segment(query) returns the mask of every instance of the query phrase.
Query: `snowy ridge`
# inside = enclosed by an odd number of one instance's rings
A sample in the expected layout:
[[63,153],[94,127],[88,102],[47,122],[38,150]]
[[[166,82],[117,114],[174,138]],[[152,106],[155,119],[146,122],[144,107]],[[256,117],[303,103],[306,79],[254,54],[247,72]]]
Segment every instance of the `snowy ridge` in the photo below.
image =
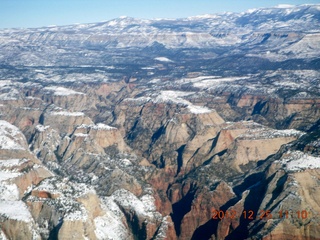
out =
[[176,91],[161,91],[159,95],[154,99],[151,100],[156,103],[163,102],[171,102],[173,103],[186,105],[187,109],[192,113],[196,114],[200,114],[209,113],[213,111],[205,107],[193,105],[192,103],[182,98],[183,96],[187,96],[191,94],[193,94],[192,93]]
[[9,88],[10,90],[9,92],[0,94],[0,100],[3,100],[7,101],[20,99],[20,94],[18,90],[14,88]]
[[50,95],[53,91],[53,95],[61,96],[76,95],[85,95],[84,93],[75,91],[71,89],[69,89],[62,87],[50,86],[52,87],[46,87],[42,90],[49,91]]
[[84,137],[84,138],[88,137],[88,134],[81,133],[77,133],[73,135],[76,137]]
[[23,150],[26,148],[20,144],[22,144],[26,142],[26,140],[24,136],[17,127],[16,127],[5,121],[1,120],[0,121],[0,149],[8,149]]
[[238,137],[240,139],[253,139],[251,140],[260,139],[268,139],[286,137],[297,137],[297,138],[301,137],[304,133],[300,131],[293,129],[279,130],[262,127],[263,128],[256,129],[258,128],[253,129],[249,129],[246,133],[243,134]]
[[125,239],[129,239],[129,236],[127,227],[124,223],[125,216],[118,206],[112,199],[112,197],[107,197],[101,200],[103,201],[102,208],[107,213],[103,215],[95,218],[94,221],[96,229],[95,228],[95,233],[98,239],[119,240]]
[[50,112],[51,115],[64,116],[84,116],[84,113],[80,112],[70,112],[64,111],[60,111],[58,112]]
[[86,129],[88,128],[96,130],[113,130],[117,129],[117,128],[101,123],[99,123],[95,125],[91,124],[93,125],[89,125],[83,124],[77,127],[77,129],[82,129],[82,128]]
[[134,102],[139,104],[143,104],[148,102],[153,100],[152,99],[151,97],[139,97],[137,98],[127,98],[122,101],[129,102]]
[[199,106],[195,105],[188,101],[182,98],[182,97],[187,96],[194,94],[194,92],[190,92],[174,91],[168,90],[166,91],[161,91],[160,94],[153,94],[149,97],[128,98],[124,99],[124,101],[135,102],[142,104],[151,101],[155,103],[160,103],[165,102],[179,104],[185,105],[188,110],[192,113],[196,114],[200,114],[209,113],[214,111],[210,109],[202,106]]
[[168,220],[168,216],[167,216],[163,218],[161,224],[159,228],[158,233],[155,238],[155,240],[159,240],[166,239],[167,235],[167,233],[169,225]]
[[196,87],[203,89],[203,88],[207,88],[218,85],[222,83],[232,82],[242,80],[250,78],[248,77],[231,77],[221,78],[213,76],[212,77],[206,76],[208,77],[199,77],[191,80],[193,83],[194,81],[193,86]]
[[142,199],[140,199],[130,192],[126,190],[122,189],[119,189],[114,192],[112,196],[114,201],[119,205],[125,208],[126,209],[131,209],[136,212],[137,215],[143,217],[148,218],[152,218],[156,213],[156,216],[161,213],[154,212],[156,211],[154,204],[155,200],[153,196],[149,195],[145,195],[140,198]]
[[302,171],[308,169],[319,169],[320,167],[320,157],[314,157],[300,151],[288,151],[286,157],[281,160],[276,162],[280,162],[286,170],[291,171]]

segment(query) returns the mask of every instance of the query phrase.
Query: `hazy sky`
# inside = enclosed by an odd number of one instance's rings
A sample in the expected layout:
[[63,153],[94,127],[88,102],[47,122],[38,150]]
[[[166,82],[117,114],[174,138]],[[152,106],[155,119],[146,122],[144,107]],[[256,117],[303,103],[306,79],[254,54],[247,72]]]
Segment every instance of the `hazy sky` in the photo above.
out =
[[115,18],[122,16],[127,16],[141,18],[172,18],[185,17],[209,13],[215,13],[228,11],[239,12],[252,8],[267,7],[274,6],[280,4],[291,4],[296,5],[310,3],[320,3],[320,0],[226,0],[134,0],[37,0],[0,0],[0,28],[25,27],[36,27],[54,25],[64,25],[76,23],[87,23],[98,22]]

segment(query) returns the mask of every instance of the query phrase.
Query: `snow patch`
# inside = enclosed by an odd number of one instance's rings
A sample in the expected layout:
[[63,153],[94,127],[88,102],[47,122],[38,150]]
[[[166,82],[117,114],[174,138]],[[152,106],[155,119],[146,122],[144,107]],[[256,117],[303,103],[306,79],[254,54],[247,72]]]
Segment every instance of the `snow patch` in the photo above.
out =
[[209,113],[213,111],[205,107],[193,105],[192,103],[182,98],[183,96],[187,96],[193,94],[193,91],[192,93],[188,92],[172,91],[161,91],[159,95],[153,101],[157,103],[158,102],[171,102],[179,104],[183,104],[186,105],[190,112],[196,114],[198,114]]
[[4,216],[14,220],[26,222],[31,222],[32,220],[32,218],[30,212],[29,212],[27,207],[24,202],[20,201],[0,201],[0,215],[4,215]]
[[153,59],[161,62],[174,62],[168,58],[164,57],[157,57]]
[[142,199],[140,199],[130,192],[126,190],[122,189],[115,191],[112,196],[113,200],[119,205],[126,209],[130,209],[134,211],[137,215],[141,217],[150,218],[154,217],[154,214],[157,213],[154,205],[155,199],[150,195],[145,195],[140,198]]
[[80,221],[84,222],[87,221],[88,217],[86,210],[82,205],[79,210],[76,210],[66,214],[64,217],[64,221]]
[[88,136],[88,134],[81,133],[77,133],[73,135],[76,137],[84,137],[84,138]]
[[26,140],[18,128],[5,121],[1,120],[0,121],[0,149],[9,149],[22,150],[26,149],[21,145],[21,143]]
[[195,79],[193,79],[193,81],[198,80],[198,82],[193,83],[194,88],[195,87],[202,88],[206,88],[218,85],[219,84],[227,82],[232,82],[240,80],[248,79],[250,77],[233,77],[219,78],[212,76],[214,77],[209,77],[203,78],[205,77],[199,77]]
[[129,239],[129,234],[128,236],[127,228],[124,224],[122,220],[125,217],[118,206],[112,199],[112,197],[108,197],[102,200],[103,204],[101,205],[104,211],[105,211],[105,215],[97,217],[94,219],[95,229],[95,233],[98,239],[111,239],[116,240]]
[[300,151],[294,151],[292,152],[288,152],[289,155],[284,158],[280,161],[283,164],[285,169],[291,171],[299,171],[307,169],[319,169],[320,167],[320,157],[314,157]]
[[148,102],[151,101],[155,103],[169,102],[179,104],[185,105],[188,110],[192,113],[197,114],[209,113],[213,111],[212,110],[208,108],[201,106],[194,105],[190,102],[182,98],[182,97],[187,96],[194,94],[194,92],[190,92],[176,91],[166,90],[168,91],[161,91],[159,95],[158,93],[156,96],[147,97],[129,98],[124,99],[124,101],[136,102],[139,103],[143,104]]
[[1,182],[0,187],[0,201],[3,200],[14,201],[18,201],[19,199],[19,191],[18,187],[14,184],[6,184],[3,182]]
[[89,129],[87,128],[98,130],[113,130],[117,129],[117,128],[101,123],[99,123],[95,125],[92,124],[90,125],[83,124],[77,127],[77,129],[83,129],[81,128]]
[[2,230],[1,228],[0,230],[0,240],[8,240],[6,236]]
[[24,158],[25,159],[12,159],[0,160],[0,169],[7,168],[17,167],[24,163],[28,161],[28,160]]
[[262,127],[263,128],[257,129],[258,128],[250,129],[243,134],[238,137],[239,139],[243,139],[242,138],[254,140],[259,139],[269,139],[287,137],[294,137],[298,138],[305,134],[305,133],[302,132],[294,129],[279,130]]
[[38,125],[35,127],[38,132],[43,132],[49,128],[51,126],[45,126],[38,124],[40,125]]
[[44,90],[46,90],[50,92],[53,92],[54,95],[60,96],[77,95],[85,95],[84,93],[75,91],[71,89],[69,89],[62,87],[52,86],[50,87],[45,87]]
[[73,112],[62,111],[58,112],[50,112],[51,115],[66,116],[84,116],[84,113],[80,112]]

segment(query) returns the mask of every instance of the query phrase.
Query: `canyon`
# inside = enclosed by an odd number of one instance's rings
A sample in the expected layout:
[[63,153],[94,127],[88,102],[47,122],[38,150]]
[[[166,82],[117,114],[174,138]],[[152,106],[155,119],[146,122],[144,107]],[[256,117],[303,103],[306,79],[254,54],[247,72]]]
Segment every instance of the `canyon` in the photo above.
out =
[[0,29],[0,239],[252,239],[320,239],[320,96],[319,54],[320,50],[320,5],[302,5],[253,10],[242,13],[217,14],[178,19],[145,20],[128,18],[121,18],[101,23],[31,29]]

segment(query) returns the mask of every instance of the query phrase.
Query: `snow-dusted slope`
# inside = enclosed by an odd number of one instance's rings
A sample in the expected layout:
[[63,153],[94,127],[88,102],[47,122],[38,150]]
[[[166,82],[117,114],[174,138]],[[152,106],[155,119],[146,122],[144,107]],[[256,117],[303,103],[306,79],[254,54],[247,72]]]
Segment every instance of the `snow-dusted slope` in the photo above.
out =
[[[319,19],[320,15],[319,5],[302,5],[298,6],[285,6],[270,8],[256,9],[241,13],[228,13],[193,17],[182,19],[161,19],[147,20],[124,17],[100,23],[72,25],[68,26],[27,29],[8,29],[0,30],[0,49],[2,53],[0,60],[5,63],[34,66],[41,65],[49,66],[58,65],[79,65],[88,66],[101,64],[101,60],[105,61],[105,57],[101,56],[94,50],[126,48],[130,47],[139,48],[153,47],[157,45],[170,49],[196,48],[205,49],[211,48],[221,53],[221,48],[226,50],[230,53],[237,54],[247,50],[252,54],[272,59],[277,59],[306,57],[311,58],[316,56],[311,52],[319,52],[319,39],[316,34],[320,31]],[[158,61],[170,62],[176,60],[166,56],[152,56]],[[32,51],[35,47],[39,51]],[[75,52],[74,56],[68,55]]]

